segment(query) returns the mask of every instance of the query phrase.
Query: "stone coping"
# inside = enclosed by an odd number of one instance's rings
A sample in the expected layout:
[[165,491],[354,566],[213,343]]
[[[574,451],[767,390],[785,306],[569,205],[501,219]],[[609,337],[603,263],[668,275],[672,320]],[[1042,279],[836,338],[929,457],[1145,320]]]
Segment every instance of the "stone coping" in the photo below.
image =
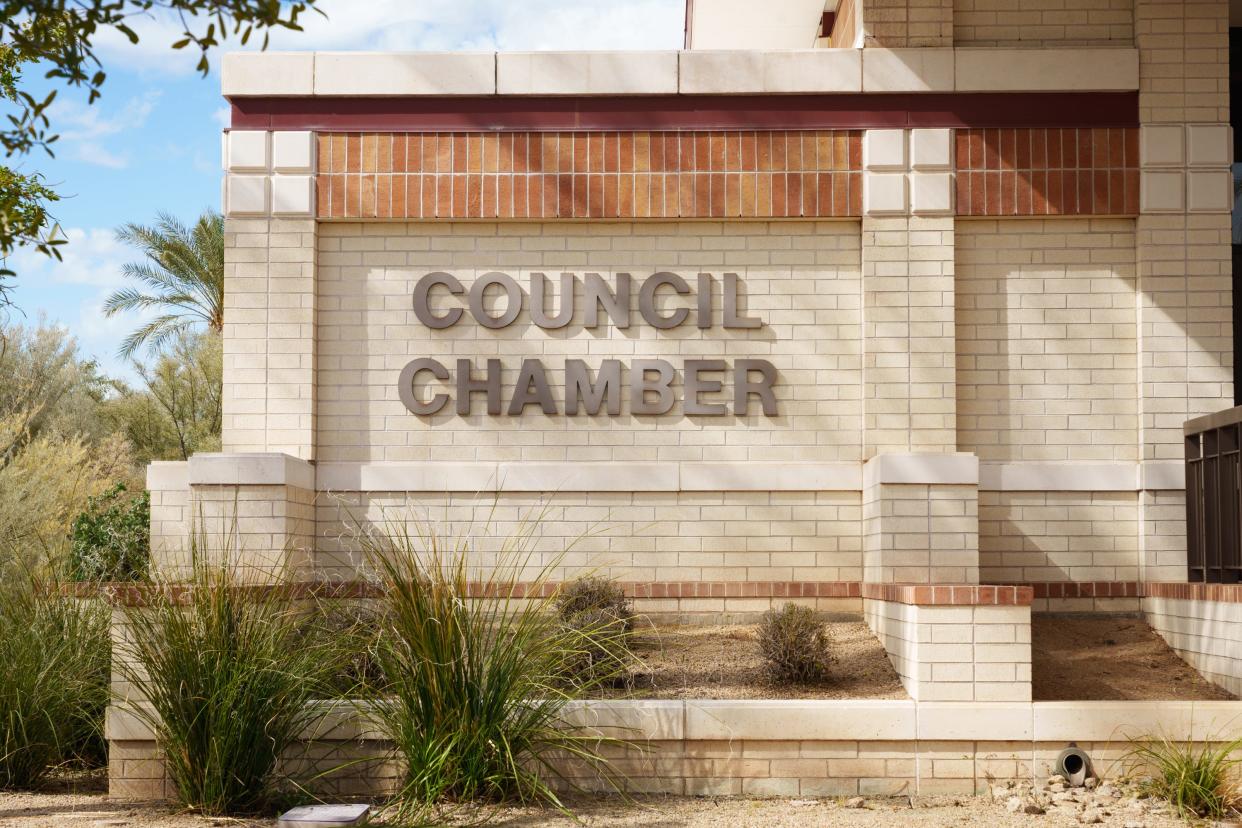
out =
[[1138,87],[1138,50],[1133,48],[965,48],[749,50],[514,52],[250,52],[223,55],[222,94],[227,97],[541,96],[698,95],[756,94],[1135,91]]
[[548,493],[555,492],[861,491],[867,483],[977,484],[981,491],[1122,491],[1184,489],[1184,466],[1181,462],[1097,463],[980,462],[971,455],[886,454],[863,462],[619,462],[602,464],[578,462],[309,462],[281,454],[199,454],[188,461],[155,461],[147,466],[147,488],[153,491],[183,491],[191,485],[251,485],[286,484],[328,492],[382,491],[487,493],[494,492]]
[[861,588],[862,598],[922,606],[1031,606],[1035,591],[1029,586],[951,585],[933,585],[890,583],[862,583]]
[[[1013,742],[1117,742],[1157,735],[1176,740],[1200,742],[1217,741],[1242,727],[1242,701],[919,702],[912,700],[596,700],[570,703],[566,719],[572,724],[629,740],[763,741],[817,740],[909,742],[919,740]],[[303,739],[336,740],[378,739],[382,736],[353,701],[321,702],[324,716],[305,731]],[[149,741],[154,737],[147,721],[123,703],[109,706],[104,723],[108,741]]]

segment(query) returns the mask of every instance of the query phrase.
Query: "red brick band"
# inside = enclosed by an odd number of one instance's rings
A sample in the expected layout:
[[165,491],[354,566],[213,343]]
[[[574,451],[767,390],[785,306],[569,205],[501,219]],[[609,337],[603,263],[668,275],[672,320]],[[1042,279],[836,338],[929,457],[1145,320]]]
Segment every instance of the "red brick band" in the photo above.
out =
[[1030,584],[1034,589],[1034,597],[1038,599],[1054,599],[1103,598],[1130,597],[1134,598],[1141,597],[1143,585],[1138,582],[1047,582]]
[[318,151],[317,211],[319,218],[486,219],[813,217],[845,217],[861,215],[861,133],[857,131],[810,130],[806,131],[503,133],[321,133]]
[[1144,597],[1154,597],[1184,600],[1210,601],[1226,603],[1242,603],[1242,584],[1219,584],[1164,582],[1150,582],[1143,584]]
[[1029,586],[947,585],[891,584],[863,583],[862,588],[862,598],[925,606],[1029,606],[1034,598],[1033,589]]
[[1052,128],[968,129],[956,130],[956,214],[975,216],[1137,215],[1139,211],[1139,183],[1138,130],[1134,128]]

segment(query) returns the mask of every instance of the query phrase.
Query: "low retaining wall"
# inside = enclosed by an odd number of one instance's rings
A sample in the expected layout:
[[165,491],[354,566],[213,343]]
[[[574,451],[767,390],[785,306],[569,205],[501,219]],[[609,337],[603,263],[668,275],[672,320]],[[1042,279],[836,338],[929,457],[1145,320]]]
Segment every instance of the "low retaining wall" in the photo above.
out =
[[1144,617],[1153,629],[1185,660],[1210,681],[1238,696],[1242,696],[1242,585],[1150,583],[1145,585],[1142,604]]
[[[575,724],[640,744],[646,752],[615,750],[616,768],[627,774],[630,790],[691,795],[770,795],[809,796],[983,793],[993,781],[1040,779],[1050,773],[1058,753],[1072,742],[1091,754],[1098,774],[1105,776],[1121,773],[1130,738],[1159,734],[1204,743],[1242,734],[1242,702],[1067,702],[975,703],[896,701],[599,701],[579,703],[570,711]],[[335,795],[368,796],[390,792],[397,777],[397,764],[384,758],[386,746],[351,705],[335,703],[291,761],[291,770],[320,771],[355,761],[316,785]],[[133,713],[113,706],[108,712],[106,734],[110,742],[109,795],[120,798],[163,799],[171,794],[151,731]],[[585,787],[601,787],[599,779],[570,770]]]

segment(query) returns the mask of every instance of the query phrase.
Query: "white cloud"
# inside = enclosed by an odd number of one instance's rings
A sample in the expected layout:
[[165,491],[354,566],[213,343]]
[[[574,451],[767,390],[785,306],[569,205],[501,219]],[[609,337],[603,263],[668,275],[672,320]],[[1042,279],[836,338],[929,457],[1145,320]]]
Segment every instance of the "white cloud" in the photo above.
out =
[[[320,0],[316,7],[299,18],[303,31],[271,31],[269,49],[418,51],[427,50],[562,50],[585,49],[674,49],[683,42],[684,0],[416,0]],[[101,32],[96,45],[105,66],[161,74],[194,72],[199,53],[191,46],[174,53],[168,46],[182,37],[183,25],[168,12],[156,12],[130,21],[141,40],[135,47],[119,34]],[[253,36],[246,48],[235,38],[224,42],[224,50],[259,49],[263,38]],[[219,53],[211,54],[213,70],[219,66]]]
[[97,228],[68,228],[63,230],[67,243],[59,247],[63,261],[57,261],[28,248],[19,248],[12,256],[13,269],[25,279],[39,279],[61,284],[86,285],[113,289],[125,283],[121,270],[123,263],[140,258],[137,252],[117,241],[111,229]]
[[129,131],[139,129],[145,124],[162,94],[157,90],[151,90],[142,95],[129,98],[117,109],[109,109],[104,98],[92,104],[62,99],[55,104],[52,117],[57,126],[60,136],[57,146],[68,157],[85,163],[112,168],[125,168],[129,162],[128,154],[107,148],[105,140]]

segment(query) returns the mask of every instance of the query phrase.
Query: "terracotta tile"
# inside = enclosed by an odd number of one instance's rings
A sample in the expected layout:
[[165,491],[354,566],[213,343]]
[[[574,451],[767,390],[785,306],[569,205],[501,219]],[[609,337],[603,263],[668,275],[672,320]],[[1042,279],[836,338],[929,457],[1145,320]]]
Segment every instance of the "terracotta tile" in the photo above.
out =
[[990,170],[984,173],[984,181],[985,193],[984,197],[985,207],[985,215],[996,216],[1005,215],[1004,186],[1002,180],[1003,174],[997,170]]
[[758,173],[756,177],[756,205],[754,215],[758,217],[768,217],[773,215],[773,175],[769,173]]
[[601,172],[603,169],[603,138],[602,134],[596,133],[587,133],[583,136],[586,143],[587,151],[586,159],[587,165],[585,169],[589,172]]
[[632,172],[634,168],[634,132],[622,132],[617,137],[617,168],[619,172],[626,173]]
[[739,215],[743,217],[752,217],[756,215],[757,182],[757,175],[752,172],[744,172],[739,175]]
[[707,172],[710,168],[710,137],[708,133],[696,131],[692,135],[690,143],[692,147],[692,155],[686,156],[684,148],[687,143],[683,135],[683,160],[689,156],[690,166],[682,166],[683,171],[688,170]]
[[1046,165],[1048,169],[1061,169],[1064,165],[1063,155],[1062,151],[1063,143],[1062,130],[1059,128],[1047,128],[1045,132],[1047,163]]
[[[706,217],[710,216],[710,179],[706,173],[697,173],[683,177],[692,187],[692,199],[688,211],[683,213],[683,216]],[[685,192],[683,187],[683,208],[685,205]]]
[[494,174],[484,174],[478,177],[481,178],[481,198],[479,215],[483,218],[495,218],[498,214],[498,176]]
[[1093,204],[1095,187],[1092,173],[1088,170],[1079,170],[1076,175],[1077,185],[1077,209],[1080,214],[1090,214],[1094,212]]
[[529,216],[528,201],[528,185],[531,179],[528,175],[501,175],[498,188],[499,212],[501,217],[525,218]]
[[651,200],[651,190],[652,176],[645,174],[634,174],[633,179],[633,215],[637,218],[646,218],[653,215]]
[[1089,169],[1094,166],[1093,143],[1093,130],[1086,128],[1076,129],[1077,137],[1077,167],[1080,169]]
[[1106,130],[1108,147],[1108,166],[1115,168],[1122,168],[1125,164],[1125,134],[1126,130],[1122,128],[1111,128]]
[[816,149],[815,154],[817,171],[829,171],[834,168],[833,157],[833,132],[825,130],[814,132]]
[[[440,174],[445,174],[453,170],[453,157],[454,139],[452,135],[447,133],[438,133],[430,143],[435,154],[434,165],[430,167],[431,171]],[[427,161],[427,156],[424,152],[424,160]],[[426,165],[424,171],[429,170]]]
[[832,179],[832,173],[819,172],[813,175],[815,192],[815,215],[821,217],[832,217],[838,215],[834,209]]
[[1015,185],[1015,215],[1030,215],[1034,214],[1033,206],[1034,202],[1032,178],[1034,174],[1031,170],[1023,170],[1014,173]]
[[1012,170],[1016,168],[1017,148],[1017,140],[1020,130],[1010,128],[1000,130],[1000,165],[1002,170]]
[[622,176],[614,173],[603,175],[603,199],[602,204],[603,216],[607,218],[616,218],[622,215],[620,207],[620,180]]
[[1044,191],[1047,206],[1046,215],[1064,215],[1063,197],[1062,174],[1061,170],[1050,170],[1045,173]]
[[[584,133],[562,133],[560,137],[559,170],[562,174],[568,171],[577,174],[586,173],[589,168],[589,136]],[[568,158],[566,150],[567,145],[569,149]],[[566,165],[568,159],[570,164]]]
[[802,177],[800,173],[789,173],[785,175],[786,195],[785,215],[799,218],[802,214]]
[[773,170],[773,140],[771,131],[765,131],[756,133],[756,167],[758,171],[765,172]]
[[360,170],[364,173],[374,173],[377,169],[378,150],[377,143],[377,135],[373,133],[363,133],[361,136],[361,163]]
[[365,218],[372,218],[376,216],[377,199],[376,194],[376,179],[374,175],[363,174],[358,177],[360,190],[359,203],[359,216]]
[[1016,211],[1017,172],[1010,170],[1004,170],[999,174],[1000,184],[1000,196],[998,207],[999,215],[1014,215]]
[[748,131],[740,134],[739,143],[740,169],[745,172],[757,170],[758,138],[756,133]]
[[802,153],[801,134],[798,132],[786,132],[785,136],[786,158],[786,169],[789,171],[800,172],[805,169]]
[[703,157],[699,161],[700,168],[716,172],[725,170],[725,138],[722,132],[714,132],[707,135],[708,149],[705,166]]
[[651,212],[653,217],[677,217],[680,207],[678,175],[669,173],[652,176],[652,205]]
[[636,132],[633,139],[633,169],[637,172],[647,172],[652,169],[651,158],[652,139],[649,132]]
[[467,171],[471,173],[480,173],[483,169],[483,136],[478,134],[472,134],[467,136]]
[[499,150],[499,140],[500,136],[496,133],[485,133],[479,137],[478,147],[480,156],[479,171],[486,173],[494,173],[498,172]]
[[1048,213],[1047,183],[1048,171],[1041,169],[1036,169],[1028,173],[1028,184],[1030,199],[1030,215],[1044,215]]
[[1139,165],[1139,130],[1136,128],[1125,128],[1123,132],[1124,165],[1128,167],[1133,167],[1137,168]]
[[587,177],[587,217],[598,218],[605,216],[604,176],[600,174],[592,174]]
[[850,130],[848,134],[847,146],[848,150],[848,170],[862,170],[862,130]]
[[666,171],[667,163],[666,157],[667,141],[667,135],[663,133],[654,133],[650,135],[649,154],[649,166],[652,171],[661,173]]
[[739,217],[741,213],[741,175],[735,172],[731,172],[721,176],[724,183],[724,215],[728,217]]
[[689,218],[698,216],[696,201],[696,175],[692,172],[683,172],[677,176],[677,182],[679,201],[677,208],[679,216]]
[[692,174],[696,169],[696,150],[697,134],[690,132],[675,134],[676,146],[676,171],[685,174]]
[[[588,217],[589,203],[588,175],[574,175],[569,177],[570,185],[570,197],[567,210],[564,197],[565,193],[564,189],[561,190],[561,206],[559,212],[562,217],[573,217],[577,218]],[[562,181],[566,177],[562,176]]]
[[982,130],[983,136],[983,160],[982,169],[989,170],[998,170],[1000,165],[999,156],[1000,129],[986,129]]
[[437,177],[429,175],[423,175],[420,180],[419,191],[421,200],[420,217],[426,219],[434,218],[437,212],[438,202],[438,188]]
[[346,175],[337,174],[328,176],[321,176],[321,184],[320,191],[321,195],[326,194],[327,210],[323,211],[322,215],[334,218],[344,217],[345,189]]
[[356,134],[349,134],[345,136],[346,143],[345,170],[350,173],[356,173],[361,171],[361,157],[362,135]]
[[391,192],[392,176],[388,174],[381,174],[374,177],[375,197],[375,217],[380,218],[391,218]]
[[1090,130],[1092,143],[1092,167],[1098,169],[1107,167],[1109,163],[1110,142],[1109,137],[1109,130],[1106,128],[1095,128]]
[[459,133],[441,135],[441,144],[446,138],[451,146],[451,171],[455,173],[464,173],[469,171],[469,148],[470,136]]
[[955,129],[953,133],[954,145],[954,159],[955,169],[960,170],[970,169],[970,130],[966,129]]
[[1124,191],[1123,212],[1127,215],[1139,215],[1139,202],[1140,174],[1138,169],[1126,169],[1124,173]]
[[774,172],[771,176],[771,215],[775,217],[788,217],[788,191],[786,174],[782,172]]
[[847,215],[857,217],[862,215],[862,172],[852,172],[848,174],[849,190],[849,207]]
[[1030,130],[1030,165],[1032,169],[1041,170],[1048,167],[1047,145],[1047,130],[1043,128],[1034,128]]
[[395,136],[391,133],[382,133],[377,136],[377,171],[381,173],[390,173],[394,171],[394,150]]
[[430,177],[424,185],[426,198],[426,190],[434,189],[434,212],[425,214],[425,217],[452,218],[453,199],[452,176],[447,174]]
[[[574,185],[568,175],[543,175],[542,193],[531,189],[527,197],[530,207],[530,215],[542,218],[555,218],[562,215],[569,216],[574,197]],[[535,211],[536,204],[540,204],[538,215]]]
[[316,136],[316,149],[317,169],[321,174],[334,172],[332,165],[332,135],[321,133]]
[[416,165],[419,172],[424,173],[434,172],[436,168],[437,145],[435,134],[421,134],[411,141],[409,148],[411,153],[418,152],[417,163],[411,157],[410,164],[412,168]]
[[1107,170],[1097,169],[1090,177],[1092,184],[1092,190],[1091,213],[1096,214],[1105,214],[1109,212],[1110,199],[1109,188],[1110,181]]
[[468,174],[454,177],[464,184],[464,208],[459,198],[459,183],[455,180],[454,187],[454,210],[456,214],[464,217],[477,218],[481,216],[481,176]]
[[781,131],[776,131],[771,133],[771,169],[775,172],[782,172],[789,169],[788,148],[787,136],[785,132]]
[[970,192],[970,184],[973,173],[965,171],[959,171],[955,177],[955,201],[958,215],[972,215],[971,209]]
[[738,172],[741,168],[741,133],[735,131],[731,131],[725,134],[726,147],[725,148],[725,171]]
[[624,218],[631,218],[635,217],[634,200],[634,174],[624,173],[617,177],[618,194],[617,199],[617,215]]
[[1033,165],[1032,148],[1034,130],[1028,129],[1014,130],[1016,137],[1016,153],[1014,163],[1014,169],[1022,171],[1031,169]]
[[1113,215],[1122,215],[1126,213],[1125,198],[1125,172],[1119,168],[1107,171],[1108,181],[1108,199],[1106,213]]

